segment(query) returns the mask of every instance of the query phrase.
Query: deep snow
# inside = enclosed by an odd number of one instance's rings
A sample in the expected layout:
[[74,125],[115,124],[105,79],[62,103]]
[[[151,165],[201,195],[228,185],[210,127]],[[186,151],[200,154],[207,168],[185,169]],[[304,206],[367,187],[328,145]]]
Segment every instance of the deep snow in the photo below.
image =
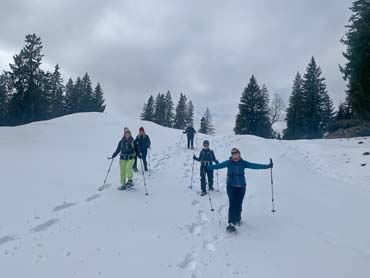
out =
[[[271,214],[270,170],[246,171],[248,186],[242,215],[244,222],[235,236],[225,234],[228,201],[225,191],[225,171],[219,171],[220,191],[211,194],[215,211],[211,214],[208,197],[199,197],[199,164],[196,164],[194,176],[195,188],[189,190],[193,152],[186,149],[184,137],[180,146],[181,132],[109,114],[92,113],[72,115],[46,122],[40,122],[13,128],[0,128],[0,166],[1,172],[0,193],[0,277],[209,277],[370,277],[370,156],[364,156],[363,152],[370,151],[370,138],[333,140],[291,141],[266,140],[252,136],[198,136],[197,144],[207,137],[219,161],[227,159],[231,148],[235,146],[240,148],[245,159],[260,163],[268,163],[270,156],[274,161],[275,206],[278,213]],[[111,185],[101,192],[96,189],[102,184],[109,162],[106,158],[113,153],[125,125],[136,131],[143,124],[152,140],[151,177],[146,177],[149,195],[145,197],[141,175],[135,175],[136,186],[132,190],[118,191],[119,181],[118,161],[114,162],[108,181]]]

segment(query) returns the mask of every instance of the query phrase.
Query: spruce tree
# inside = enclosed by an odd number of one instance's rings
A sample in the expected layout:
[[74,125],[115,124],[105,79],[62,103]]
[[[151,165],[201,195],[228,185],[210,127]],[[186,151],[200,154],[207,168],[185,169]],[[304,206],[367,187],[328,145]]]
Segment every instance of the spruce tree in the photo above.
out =
[[154,122],[154,116],[155,108],[154,99],[152,95],[150,95],[150,96],[147,103],[145,103],[143,109],[142,113],[140,117],[141,120],[150,121]]
[[156,95],[155,103],[154,122],[156,123],[163,126],[165,125],[166,107],[165,96],[164,94],[158,93],[157,97]]
[[[89,76],[86,72],[82,79],[82,87],[80,95],[79,107],[79,111],[77,112],[90,112],[94,111],[93,104],[93,94],[92,84]],[[76,86],[78,86],[77,82],[76,81]]]
[[77,95],[75,93],[74,87],[75,88],[72,78],[69,78],[69,79],[65,87],[65,109],[64,107],[65,114],[70,114],[75,113],[76,110],[76,106],[78,99]]
[[303,79],[299,72],[298,72],[295,78],[293,86],[291,95],[289,99],[289,105],[287,109],[286,122],[287,120],[287,128],[284,132],[284,139],[298,139],[303,138],[304,134],[304,108],[305,110],[304,98]]
[[15,91],[9,106],[9,113],[11,118],[12,124],[22,124],[34,121],[45,119],[47,111],[47,96],[42,90],[42,82],[44,74],[40,67],[42,63],[42,43],[40,37],[36,36],[36,34],[27,34],[25,41],[25,45],[19,54],[13,55],[14,63],[10,65],[10,77]]
[[200,121],[200,129],[198,131],[199,133],[208,134],[208,129],[207,122],[204,116],[203,116]]
[[174,126],[172,127],[179,129],[184,129],[186,126],[186,119],[188,114],[187,103],[187,99],[185,95],[181,93],[180,96],[178,103],[176,107],[176,113],[174,121]]
[[191,100],[190,99],[187,105],[186,120],[186,125],[189,126],[189,125],[192,126],[194,125],[194,108],[193,104]]
[[345,101],[340,103],[338,109],[336,116],[336,120],[339,121],[344,120],[348,120],[353,118],[353,114],[350,106],[348,102],[348,100]]
[[169,90],[166,94],[165,99],[165,113],[164,126],[168,127],[172,127],[173,125],[174,117],[174,113],[173,108],[174,110],[174,105],[170,91]]
[[199,132],[205,134],[214,135],[215,133],[215,129],[213,125],[213,122],[211,114],[209,108],[207,108],[202,117],[200,123],[200,127]]
[[304,91],[304,129],[304,138],[311,139],[318,138],[322,138],[323,135],[327,130],[333,115],[333,104],[326,90],[325,79],[321,76],[322,74],[321,68],[316,63],[314,57],[312,57],[304,77],[303,87]]
[[62,116],[64,112],[63,110],[64,104],[64,89],[63,80],[60,71],[59,65],[56,65],[53,73],[51,74],[50,79],[50,104],[49,102],[50,117],[53,118]]
[[354,116],[361,119],[370,120],[370,39],[370,0],[357,0],[353,2],[351,9],[352,14],[349,20],[349,25],[346,26],[347,29],[345,38],[341,40],[347,47],[346,52],[342,54],[348,60],[344,67],[341,67],[341,70],[344,75],[344,79],[348,82],[347,85],[348,89],[347,93],[348,99],[348,103],[353,111]]
[[239,112],[236,118],[236,122],[234,130],[235,134],[249,134],[267,138],[272,138],[272,130],[270,121],[269,116],[269,109],[268,105],[269,103],[268,92],[266,86],[260,88],[253,74],[249,82],[242,95],[241,100],[239,106]]
[[94,94],[93,92],[91,107],[93,112],[104,112],[105,110],[106,105],[103,103],[105,102],[104,98],[104,94],[100,84],[98,82],[94,90]]

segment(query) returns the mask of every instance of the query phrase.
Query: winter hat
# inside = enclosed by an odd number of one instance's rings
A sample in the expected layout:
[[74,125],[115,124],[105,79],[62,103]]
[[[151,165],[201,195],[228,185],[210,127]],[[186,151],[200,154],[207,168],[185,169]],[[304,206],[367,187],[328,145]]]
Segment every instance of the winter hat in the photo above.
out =
[[208,145],[209,146],[210,145],[208,140],[204,140],[203,143],[203,145]]
[[128,127],[124,127],[124,131],[125,133],[128,129],[129,132],[129,128]]
[[240,153],[239,149],[235,148],[232,148],[231,153],[236,151],[237,152],[240,154]]
[[144,128],[142,127],[140,127],[139,130],[139,132],[145,132]]

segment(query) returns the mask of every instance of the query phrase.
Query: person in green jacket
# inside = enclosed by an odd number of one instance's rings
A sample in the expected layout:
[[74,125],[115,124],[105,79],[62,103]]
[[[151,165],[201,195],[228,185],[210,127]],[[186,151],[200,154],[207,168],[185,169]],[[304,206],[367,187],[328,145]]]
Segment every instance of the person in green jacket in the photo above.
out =
[[[118,143],[117,147],[115,151],[109,159],[113,159],[115,157],[120,153],[120,159],[119,163],[120,167],[120,177],[121,187],[118,189],[124,190],[128,187],[133,187],[133,170],[132,170],[134,163],[136,155],[141,159],[138,148],[137,144],[131,134],[131,132],[128,128],[124,128],[124,135],[122,139]],[[125,181],[127,177],[127,182]]]

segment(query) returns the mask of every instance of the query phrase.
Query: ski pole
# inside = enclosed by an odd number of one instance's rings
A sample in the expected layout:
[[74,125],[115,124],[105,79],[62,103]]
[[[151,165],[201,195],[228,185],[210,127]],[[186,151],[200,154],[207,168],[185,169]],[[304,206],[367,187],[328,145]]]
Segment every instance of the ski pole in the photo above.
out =
[[[275,213],[274,204],[274,197],[273,182],[273,177],[272,168],[270,168],[271,172],[270,171],[271,175],[271,182],[272,198],[272,213]],[[272,163],[272,159],[270,157],[270,163]]]
[[219,192],[219,177],[218,170],[216,170],[216,177],[217,183],[217,187],[216,191]]
[[194,164],[195,160],[193,159],[192,167],[191,182],[190,187],[188,188],[192,189],[193,185],[193,181],[194,171]]
[[147,187],[145,177],[144,169],[142,159],[140,158],[141,167],[142,171],[143,178],[145,190],[145,195],[149,195],[147,189]]
[[111,167],[113,163],[114,158],[112,158],[106,175],[102,186],[97,189],[100,191],[102,191],[104,188],[106,184],[106,181],[110,172],[111,168]]

